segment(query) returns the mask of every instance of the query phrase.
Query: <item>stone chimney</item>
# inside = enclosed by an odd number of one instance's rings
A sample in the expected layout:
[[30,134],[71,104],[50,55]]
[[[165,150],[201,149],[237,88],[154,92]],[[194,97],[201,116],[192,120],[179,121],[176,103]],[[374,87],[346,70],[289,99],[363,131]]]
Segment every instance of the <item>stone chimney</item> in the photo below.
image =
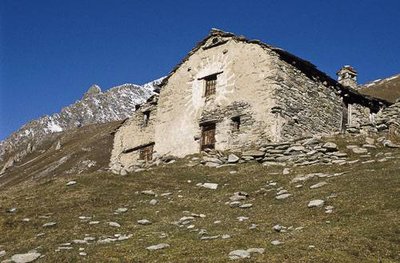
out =
[[345,86],[349,87],[353,89],[357,89],[358,88],[357,81],[357,71],[352,67],[348,65],[345,65],[336,73],[338,77],[338,82],[344,86]]

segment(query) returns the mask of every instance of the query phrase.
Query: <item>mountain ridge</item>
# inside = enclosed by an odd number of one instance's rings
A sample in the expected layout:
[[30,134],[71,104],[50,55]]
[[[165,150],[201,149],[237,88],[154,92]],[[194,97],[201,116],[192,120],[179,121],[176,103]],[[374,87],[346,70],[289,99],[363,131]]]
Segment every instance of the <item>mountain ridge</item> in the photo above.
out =
[[400,97],[400,74],[398,74],[382,79],[378,79],[367,83],[360,86],[360,92],[363,94],[382,99],[386,100],[393,103]]

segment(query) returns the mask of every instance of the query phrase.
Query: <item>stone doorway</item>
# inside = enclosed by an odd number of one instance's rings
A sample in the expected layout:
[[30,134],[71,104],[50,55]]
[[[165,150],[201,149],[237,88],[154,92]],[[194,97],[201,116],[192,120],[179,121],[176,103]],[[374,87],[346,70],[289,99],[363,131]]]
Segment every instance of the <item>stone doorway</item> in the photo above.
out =
[[201,151],[205,150],[206,149],[215,149],[215,138],[216,124],[214,123],[209,123],[201,125],[202,132],[201,137]]

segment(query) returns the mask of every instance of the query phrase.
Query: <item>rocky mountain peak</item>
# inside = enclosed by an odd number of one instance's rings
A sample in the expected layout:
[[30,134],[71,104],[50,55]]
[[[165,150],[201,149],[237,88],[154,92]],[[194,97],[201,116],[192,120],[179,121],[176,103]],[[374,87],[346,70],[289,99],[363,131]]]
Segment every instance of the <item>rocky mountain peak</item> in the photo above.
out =
[[94,84],[93,84],[84,95],[83,98],[84,99],[91,97],[94,95],[100,94],[102,93],[101,89],[98,85]]

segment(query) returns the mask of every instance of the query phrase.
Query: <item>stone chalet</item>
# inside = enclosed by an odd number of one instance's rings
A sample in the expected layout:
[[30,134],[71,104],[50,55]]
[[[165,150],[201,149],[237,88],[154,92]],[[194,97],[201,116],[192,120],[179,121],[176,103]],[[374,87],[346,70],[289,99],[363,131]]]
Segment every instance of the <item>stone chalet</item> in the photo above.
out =
[[208,149],[233,152],[249,149],[255,149],[264,143],[284,141],[306,136],[329,134],[375,122],[374,115],[389,104],[385,101],[367,96],[357,92],[356,71],[349,66],[343,67],[338,73],[339,81],[334,80],[319,70],[312,64],[286,51],[255,40],[251,40],[221,30],[213,29],[207,37],[197,44],[163,81],[160,86],[159,94],[154,95],[144,104],[139,107],[133,117],[125,121],[115,134],[110,166],[114,172],[129,171],[141,164],[165,156],[182,157]]

